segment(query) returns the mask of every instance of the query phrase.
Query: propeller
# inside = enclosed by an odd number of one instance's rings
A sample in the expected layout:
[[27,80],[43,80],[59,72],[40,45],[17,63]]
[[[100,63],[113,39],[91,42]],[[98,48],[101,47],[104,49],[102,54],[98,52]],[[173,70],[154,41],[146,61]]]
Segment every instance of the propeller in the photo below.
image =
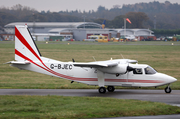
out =
[[129,66],[129,63],[137,63],[137,60],[128,60],[127,63],[128,63],[127,70],[127,81],[128,83],[129,76],[129,72],[133,71],[135,68]]
[[134,68],[129,66],[129,64],[128,62],[127,71],[129,72],[134,70]]

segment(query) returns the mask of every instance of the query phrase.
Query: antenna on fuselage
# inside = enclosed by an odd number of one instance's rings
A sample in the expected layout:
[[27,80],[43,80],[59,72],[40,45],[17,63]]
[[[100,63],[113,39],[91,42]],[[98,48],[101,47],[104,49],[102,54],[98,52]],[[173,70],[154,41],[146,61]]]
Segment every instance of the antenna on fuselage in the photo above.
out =
[[92,56],[95,61],[96,61],[95,57],[93,56]]
[[72,58],[72,61],[75,62],[74,58]]
[[121,55],[123,59],[125,59],[122,54]]

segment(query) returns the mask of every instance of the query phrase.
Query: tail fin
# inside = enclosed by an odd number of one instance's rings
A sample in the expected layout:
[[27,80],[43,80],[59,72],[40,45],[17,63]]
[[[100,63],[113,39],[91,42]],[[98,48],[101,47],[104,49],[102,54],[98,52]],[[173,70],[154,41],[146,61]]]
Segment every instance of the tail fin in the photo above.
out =
[[105,27],[106,20],[104,20],[102,24],[102,29],[106,28]]
[[21,62],[23,62],[27,60],[30,61],[40,60],[40,57],[41,55],[31,35],[28,28],[26,27],[28,26],[15,26],[15,60]]

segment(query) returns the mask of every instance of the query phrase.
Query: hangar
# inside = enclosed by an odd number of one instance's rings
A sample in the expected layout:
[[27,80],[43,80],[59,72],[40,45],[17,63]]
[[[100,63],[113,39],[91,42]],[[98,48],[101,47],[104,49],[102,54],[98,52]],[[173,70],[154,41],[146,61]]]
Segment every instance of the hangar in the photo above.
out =
[[125,33],[126,32],[126,36],[127,35],[131,35],[140,36],[150,36],[148,35],[152,36],[153,33],[154,32],[148,29],[126,29],[126,31],[124,29],[115,29],[122,35],[124,35]]
[[48,33],[49,31],[49,30],[57,28],[65,29],[66,28],[76,29],[85,28],[91,28],[100,29],[101,27],[101,25],[96,23],[90,22],[13,22],[15,23],[10,23],[4,26],[6,32],[10,33],[14,33],[14,26],[17,25],[26,25],[24,24],[28,25],[28,26],[32,33]]
[[143,39],[148,37],[149,38],[153,38],[155,41],[155,37],[153,33],[154,33],[154,32],[148,29],[125,29],[127,30],[121,29],[116,29],[118,33],[120,33],[123,37],[125,34],[125,36],[129,35],[127,36],[133,35],[140,41]]
[[61,40],[60,41],[65,37],[67,36],[78,41],[83,41],[81,40],[86,39],[91,35],[103,35],[108,37],[109,39],[113,37],[118,37],[118,38],[122,35],[126,34],[127,35],[132,35],[136,36],[140,41],[142,38],[143,37],[149,37],[154,36],[152,31],[148,29],[125,29],[127,30],[121,29],[112,29],[104,28],[106,29],[101,29],[102,26],[103,25],[92,22],[13,22],[15,23],[10,23],[4,26],[4,31],[8,34],[14,34],[14,29],[15,25],[28,25],[30,31],[35,38],[36,40],[40,41],[49,40],[50,38],[50,36],[60,36],[61,38],[57,40]]
[[117,37],[117,30],[113,29],[101,29],[87,28],[83,29],[85,28],[81,29],[71,29],[67,28],[69,29],[53,29],[49,31],[49,33],[54,34],[67,35],[65,36],[70,35],[72,35],[75,40],[78,41],[82,41],[84,39],[88,39],[88,36],[93,35],[101,35],[106,36],[110,39],[112,37]]

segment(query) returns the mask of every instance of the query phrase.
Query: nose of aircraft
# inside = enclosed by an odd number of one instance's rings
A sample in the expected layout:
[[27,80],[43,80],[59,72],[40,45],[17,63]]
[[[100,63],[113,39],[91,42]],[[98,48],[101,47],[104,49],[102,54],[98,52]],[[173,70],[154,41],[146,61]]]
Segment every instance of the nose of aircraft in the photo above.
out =
[[164,81],[168,83],[172,83],[176,81],[177,81],[177,79],[171,76],[165,74],[161,74],[161,79],[162,77]]
[[173,82],[177,81],[177,79],[173,77],[170,76],[171,79],[169,79]]

